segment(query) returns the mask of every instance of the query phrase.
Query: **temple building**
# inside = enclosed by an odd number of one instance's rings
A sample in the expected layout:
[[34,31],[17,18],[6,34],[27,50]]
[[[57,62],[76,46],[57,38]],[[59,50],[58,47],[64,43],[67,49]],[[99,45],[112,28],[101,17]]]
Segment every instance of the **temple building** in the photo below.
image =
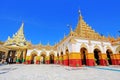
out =
[[11,39],[8,35],[8,38],[5,43],[1,44],[0,45],[0,55],[4,55],[5,57],[5,59],[12,58],[12,63],[16,63],[18,64],[22,63],[27,64],[57,64],[75,67],[87,65],[85,66],[93,66],[100,65],[104,66],[109,65],[120,65],[120,37],[119,37],[116,39],[112,37],[108,36],[109,37],[102,36],[98,33],[93,30],[84,20],[81,14],[79,14],[78,24],[77,25],[75,29],[75,30],[70,29],[70,33],[66,36],[64,34],[64,38],[58,43],[53,46],[52,46],[48,43],[47,45],[37,44],[39,45],[34,45],[30,42],[26,41],[25,37],[24,36],[24,24],[23,22],[17,33],[13,34],[12,38]]

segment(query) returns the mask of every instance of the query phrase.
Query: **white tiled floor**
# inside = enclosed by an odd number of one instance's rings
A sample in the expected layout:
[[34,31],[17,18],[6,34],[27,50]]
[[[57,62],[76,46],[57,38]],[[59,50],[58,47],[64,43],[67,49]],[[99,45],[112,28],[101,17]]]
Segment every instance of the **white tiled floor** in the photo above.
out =
[[[0,66],[0,80],[120,80],[120,68],[119,66],[117,67],[112,66],[108,67],[109,66],[105,67],[82,67],[76,68],[64,66],[56,65],[29,65],[19,64],[16,64],[12,65],[8,65]],[[108,68],[117,70],[119,71],[110,70],[106,70],[104,69],[108,69]]]

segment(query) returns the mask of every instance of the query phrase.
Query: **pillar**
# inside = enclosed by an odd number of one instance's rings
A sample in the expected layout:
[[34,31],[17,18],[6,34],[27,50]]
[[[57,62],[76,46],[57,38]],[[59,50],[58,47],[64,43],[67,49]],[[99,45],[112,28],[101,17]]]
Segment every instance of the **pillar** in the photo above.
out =
[[104,66],[109,65],[108,58],[107,59],[107,54],[106,53],[102,53],[100,56],[100,65]]
[[115,54],[116,60],[116,65],[120,65],[120,55],[119,54]]
[[59,55],[59,62],[62,66],[63,64],[63,59],[64,61],[63,56],[62,54],[60,57]]
[[58,56],[54,56],[54,64],[59,64],[59,60]]
[[46,56],[45,59],[45,64],[50,64],[50,56]]
[[23,56],[22,63],[25,64],[26,54],[26,50],[23,51]]
[[36,64],[40,64],[40,56],[36,56]]
[[26,64],[31,64],[31,56],[26,56]]
[[115,54],[111,54],[112,65],[117,65],[116,57]]
[[18,49],[17,54],[16,64],[19,64],[20,63],[20,59],[21,51],[19,50]]
[[89,53],[87,54],[86,55],[86,60],[87,66],[95,66],[94,54],[93,53]]
[[69,56],[70,55],[66,54],[64,55],[63,56],[63,65],[68,66],[69,64]]
[[71,52],[69,55],[69,66],[73,67],[77,67],[82,66],[81,54],[78,52]]

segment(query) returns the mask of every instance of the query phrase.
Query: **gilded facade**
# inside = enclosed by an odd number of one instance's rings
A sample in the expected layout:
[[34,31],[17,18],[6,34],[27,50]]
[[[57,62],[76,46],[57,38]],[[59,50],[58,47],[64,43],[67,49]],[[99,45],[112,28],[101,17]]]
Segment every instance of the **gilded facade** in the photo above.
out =
[[[70,29],[70,33],[66,36],[64,34],[64,38],[58,43],[53,46],[50,46],[49,43],[46,45],[39,44],[37,45],[31,45],[33,44],[25,40],[24,33],[23,27],[24,29],[24,24],[23,22],[20,28],[17,32],[18,33],[13,34],[12,38],[8,37],[7,41],[3,44],[1,44],[2,48],[1,46],[0,51],[4,53],[7,60],[10,56],[13,60],[12,59],[12,63],[16,63],[33,64],[58,64],[75,67],[77,66],[81,66],[85,65],[90,66],[100,65],[104,66],[109,65],[119,65],[120,63],[120,38],[114,39],[114,38],[109,36],[107,37],[101,35],[93,30],[84,20],[81,14],[79,14],[78,24],[77,25],[75,29],[75,30]],[[4,49],[4,50],[2,49],[3,47]]]

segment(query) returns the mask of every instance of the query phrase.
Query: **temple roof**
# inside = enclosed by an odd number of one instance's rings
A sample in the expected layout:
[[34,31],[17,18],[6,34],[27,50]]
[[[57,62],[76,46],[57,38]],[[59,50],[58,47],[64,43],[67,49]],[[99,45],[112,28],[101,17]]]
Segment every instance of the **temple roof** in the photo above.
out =
[[83,19],[82,15],[80,13],[78,23],[76,29],[74,31],[77,36],[83,38],[91,39],[98,40],[107,40],[107,38],[105,38],[105,37],[100,35],[99,33],[95,32],[96,31],[92,29]]
[[24,24],[23,22],[20,28],[17,32],[18,33],[13,34],[13,37],[11,39],[8,35],[8,38],[4,45],[7,46],[25,46],[27,42],[24,36],[24,30],[23,32]]

